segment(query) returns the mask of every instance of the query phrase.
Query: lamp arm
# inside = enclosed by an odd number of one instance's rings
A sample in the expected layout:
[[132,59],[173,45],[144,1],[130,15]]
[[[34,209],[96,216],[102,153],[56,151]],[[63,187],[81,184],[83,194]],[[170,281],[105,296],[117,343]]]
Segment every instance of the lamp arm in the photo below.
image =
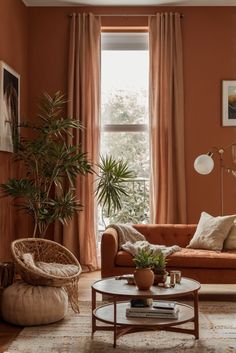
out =
[[220,159],[220,190],[221,206],[221,214],[223,217],[224,211],[224,169],[225,167],[224,168],[224,163],[223,159],[224,150],[220,150],[223,151],[223,153],[222,151],[221,153],[219,149]]
[[[201,174],[209,174],[212,170],[214,166],[213,158],[212,158],[214,154],[218,154],[220,158],[220,197],[221,215],[225,214],[224,213],[224,171],[226,170],[232,173],[236,178],[236,170],[230,169],[232,168],[227,168],[224,164],[224,155],[225,151],[234,145],[236,146],[236,142],[234,142],[224,147],[220,147],[214,146],[211,149],[207,154],[197,157],[194,163],[194,167],[197,172]],[[208,168],[205,168],[204,163],[209,164]],[[203,166],[202,168],[201,163],[202,161]],[[205,171],[204,169],[206,169],[206,173]]]
[[[223,147],[219,147],[215,146],[212,147],[212,150],[214,150],[220,154],[223,154],[225,150],[226,150],[233,146],[234,145],[236,145],[236,142],[234,142],[230,144]],[[215,153],[213,152],[208,152],[211,153]]]

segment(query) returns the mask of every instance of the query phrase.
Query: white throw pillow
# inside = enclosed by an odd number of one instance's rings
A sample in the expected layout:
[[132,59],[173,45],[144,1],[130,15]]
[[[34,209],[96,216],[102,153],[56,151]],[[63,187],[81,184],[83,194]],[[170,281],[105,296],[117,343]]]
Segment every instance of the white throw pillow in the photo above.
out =
[[223,248],[225,250],[236,250],[236,223],[234,223],[226,239],[225,240]]
[[205,249],[218,251],[222,251],[224,241],[229,233],[235,219],[236,219],[236,215],[214,217],[210,215],[205,212],[202,212],[196,231],[187,248],[201,249]]

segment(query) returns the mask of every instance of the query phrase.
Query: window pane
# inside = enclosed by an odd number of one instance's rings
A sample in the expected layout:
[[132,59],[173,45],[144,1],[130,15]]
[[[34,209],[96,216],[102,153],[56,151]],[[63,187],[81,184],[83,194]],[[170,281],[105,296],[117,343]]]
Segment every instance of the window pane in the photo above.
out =
[[145,132],[102,132],[101,139],[101,154],[103,155],[107,154],[119,159],[123,158],[124,160],[128,161],[129,166],[135,173],[136,177],[145,178],[149,178],[149,151],[148,147],[149,143],[148,138],[148,134]]
[[149,72],[148,37],[147,33],[115,33],[102,34],[102,42],[101,83],[101,148],[100,152],[103,156],[108,155],[118,160],[122,159],[127,162],[129,169],[134,172],[134,178],[125,183],[125,189],[128,195],[122,195],[121,200],[122,208],[117,212],[112,212],[109,216],[106,207],[98,209],[99,215],[99,226],[102,230],[105,225],[115,222],[147,223],[149,219],[149,147],[148,114],[148,80]]
[[148,123],[148,50],[115,51],[102,51],[102,78],[101,82],[102,86],[102,124],[127,124]]

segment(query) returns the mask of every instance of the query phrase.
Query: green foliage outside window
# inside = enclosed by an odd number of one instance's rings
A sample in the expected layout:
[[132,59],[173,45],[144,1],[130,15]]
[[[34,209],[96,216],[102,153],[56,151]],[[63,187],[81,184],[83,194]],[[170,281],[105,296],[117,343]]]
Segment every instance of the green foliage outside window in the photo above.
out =
[[[147,132],[125,132],[102,132],[101,148],[102,154],[112,155],[115,159],[124,158],[131,170],[135,172],[134,182],[130,182],[126,183],[126,187],[127,195],[121,195],[122,208],[118,212],[110,213],[109,218],[106,208],[103,209],[103,218],[107,219],[106,223],[149,223],[149,177],[150,173],[149,169],[148,136]],[[111,96],[102,108],[102,118],[103,124],[145,124],[148,118],[148,113],[143,103],[146,99],[144,91],[134,96],[122,91],[117,91],[117,93]]]

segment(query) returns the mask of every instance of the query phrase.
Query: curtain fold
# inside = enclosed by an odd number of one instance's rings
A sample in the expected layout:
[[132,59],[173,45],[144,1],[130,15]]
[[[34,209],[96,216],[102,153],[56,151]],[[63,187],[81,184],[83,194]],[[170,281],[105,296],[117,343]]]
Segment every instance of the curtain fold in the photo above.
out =
[[149,41],[150,63],[150,131],[151,153],[151,220],[154,223],[186,223],[187,219],[186,208],[185,156],[184,137],[184,101],[183,78],[183,58],[182,49],[181,16],[179,13],[159,13],[154,16],[149,16]]
[[[100,33],[101,31],[100,18],[90,13],[85,13],[81,14],[73,14],[70,23],[70,31],[68,73],[68,116],[78,119],[85,129],[78,130],[69,142],[81,146],[82,151],[87,153],[88,160],[94,164],[98,163],[99,153],[99,131],[100,89]],[[98,263],[96,249],[96,225],[95,212],[94,181],[95,177],[92,173],[86,176],[78,176],[76,184],[76,189],[77,197],[84,207],[82,211],[77,213],[69,224],[63,228],[62,242],[68,248],[77,256],[83,268],[91,271],[98,269]]]

